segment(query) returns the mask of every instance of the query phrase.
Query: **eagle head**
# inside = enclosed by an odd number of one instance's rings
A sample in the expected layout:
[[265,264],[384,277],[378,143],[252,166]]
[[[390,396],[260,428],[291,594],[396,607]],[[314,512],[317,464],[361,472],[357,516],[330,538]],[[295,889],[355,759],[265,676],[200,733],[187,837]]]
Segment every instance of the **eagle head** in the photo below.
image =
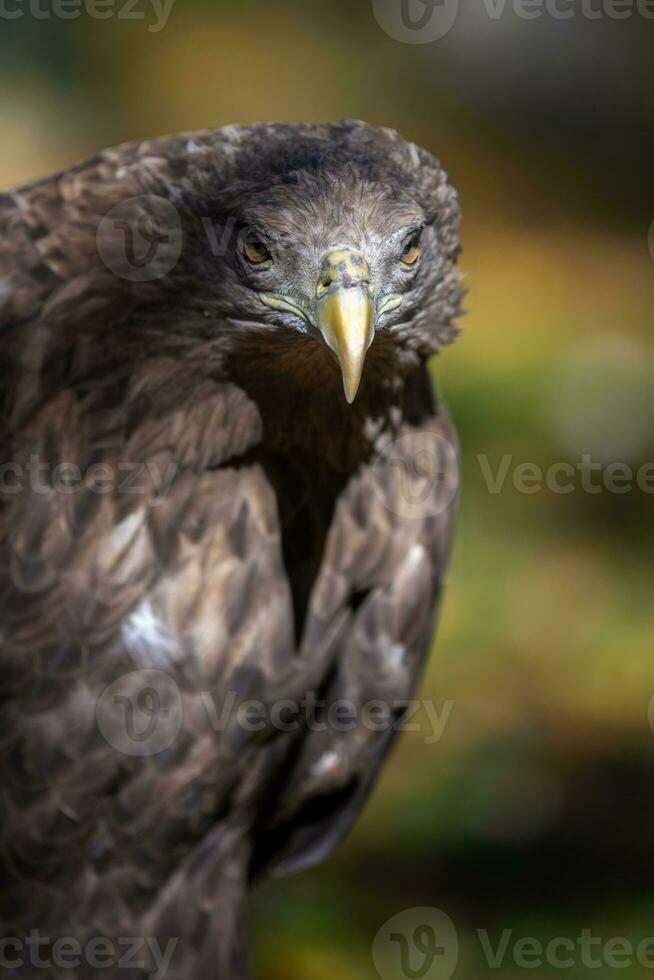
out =
[[264,124],[221,130],[221,152],[200,149],[176,190],[174,200],[185,221],[192,247],[183,258],[196,300],[207,317],[217,319],[238,345],[257,335],[267,358],[303,339],[294,348],[316,383],[339,373],[346,402],[353,403],[370,359],[387,361],[395,354],[407,370],[456,334],[453,325],[462,295],[457,267],[459,211],[457,197],[440,165],[430,154],[388,129],[375,129],[364,123],[348,121],[331,125]]
[[0,252],[0,279],[6,266],[13,288],[0,297],[0,323],[20,324],[40,313],[39,356],[34,353],[34,331],[19,331],[5,346],[7,362],[48,365],[39,385],[88,387],[102,380],[116,391],[141,385],[142,374],[157,357],[180,365],[181,377],[231,378],[258,403],[267,426],[313,440],[318,419],[329,431],[351,430],[403,398],[404,380],[455,334],[462,293],[457,265],[459,209],[457,195],[436,158],[390,129],[376,129],[362,122],[346,121],[334,124],[255,124],[142,141],[113,148],[63,173],[0,198],[0,219],[18,227],[29,210],[29,225]]

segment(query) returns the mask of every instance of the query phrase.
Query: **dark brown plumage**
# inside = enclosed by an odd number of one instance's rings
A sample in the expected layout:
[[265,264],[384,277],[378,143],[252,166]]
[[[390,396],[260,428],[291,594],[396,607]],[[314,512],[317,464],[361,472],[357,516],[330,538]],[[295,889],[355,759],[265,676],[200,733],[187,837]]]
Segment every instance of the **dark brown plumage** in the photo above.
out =
[[[444,451],[442,480],[431,483],[421,466],[398,467],[389,444],[418,459],[428,436],[439,453],[453,435],[429,383],[425,359],[452,338],[460,300],[456,197],[435,159],[391,132],[348,121],[337,125],[237,127],[120,146],[48,180],[0,196],[0,361],[3,480],[0,496],[1,790],[2,927],[4,936],[92,937],[156,939],[162,949],[175,939],[167,980],[245,977],[243,924],[246,889],[259,873],[297,869],[326,855],[355,819],[394,731],[307,724],[308,709],[297,727],[270,718],[272,707],[319,698],[328,706],[343,698],[358,707],[377,699],[398,713],[416,686],[447,561],[456,466]],[[336,316],[354,297],[374,319],[367,354],[344,348]],[[262,725],[244,724],[235,709],[249,699],[260,704]],[[92,969],[82,963],[65,977],[115,976],[115,965]],[[153,250],[150,265],[127,249],[135,233]],[[152,959],[119,973],[130,980],[156,972]],[[8,976],[43,976],[27,961]],[[412,491],[425,506],[407,515]],[[338,302],[327,318],[321,292]]]

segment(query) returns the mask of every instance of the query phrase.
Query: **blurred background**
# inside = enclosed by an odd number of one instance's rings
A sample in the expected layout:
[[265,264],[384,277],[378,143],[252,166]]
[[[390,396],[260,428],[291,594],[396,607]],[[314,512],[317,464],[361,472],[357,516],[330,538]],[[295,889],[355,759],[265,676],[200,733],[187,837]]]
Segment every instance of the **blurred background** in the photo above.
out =
[[[420,0],[332,0],[328,5],[289,0],[174,0],[164,15],[155,0],[98,7],[105,18],[57,16],[46,0],[7,0],[0,15],[0,185],[16,185],[64,167],[106,145],[151,135],[256,120],[319,120],[355,117],[395,128],[439,156],[461,192],[468,311],[459,340],[439,356],[433,369],[459,429],[463,450],[463,489],[455,551],[439,634],[420,694],[449,712],[440,740],[426,745],[429,724],[403,736],[358,826],[335,856],[322,868],[260,888],[253,903],[257,969],[260,980],[366,980],[377,976],[370,949],[382,923],[404,910],[428,905],[447,912],[459,933],[458,980],[525,975],[510,949],[498,969],[485,960],[477,930],[487,929],[494,947],[508,928],[513,938],[579,937],[585,928],[604,940],[623,936],[635,944],[654,935],[654,675],[653,521],[654,461],[654,182],[652,178],[654,103],[654,21],[645,17],[646,4],[611,8],[600,0],[568,1],[528,18],[497,0],[466,1],[444,35],[424,44],[417,24],[442,15]],[[526,462],[547,468],[562,461],[576,468],[570,493],[531,480],[529,494],[515,487],[516,468]],[[576,953],[572,967],[544,964],[528,971],[534,976],[613,977],[615,966],[590,966]],[[384,980],[407,980],[384,949],[377,958]],[[423,977],[449,980],[451,965],[437,963]],[[616,493],[615,462],[632,468]],[[650,976],[652,967],[634,964],[629,977]]]

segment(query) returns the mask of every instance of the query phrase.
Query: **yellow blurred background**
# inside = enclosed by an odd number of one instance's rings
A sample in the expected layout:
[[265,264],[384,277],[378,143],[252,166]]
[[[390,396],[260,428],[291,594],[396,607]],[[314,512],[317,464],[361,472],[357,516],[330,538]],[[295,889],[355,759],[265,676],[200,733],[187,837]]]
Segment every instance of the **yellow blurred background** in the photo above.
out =
[[[496,944],[504,928],[519,937],[576,939],[586,927],[602,938],[626,937],[635,943],[654,934],[654,737],[648,716],[654,721],[652,537],[654,486],[610,493],[605,480],[611,464],[626,464],[635,473],[654,459],[654,201],[652,167],[654,104],[654,24],[633,8],[631,17],[589,16],[570,0],[571,18],[520,16],[510,4],[468,3],[447,35],[431,43],[406,43],[387,34],[375,13],[395,0],[313,4],[291,0],[176,0],[160,30],[150,0],[139,0],[128,18],[121,0],[108,18],[78,17],[35,16],[27,2],[9,1],[1,8],[23,11],[10,19],[0,12],[0,185],[22,184],[122,140],[238,122],[356,117],[395,128],[439,156],[461,192],[468,311],[459,340],[440,355],[433,369],[459,429],[463,450],[463,491],[455,550],[438,639],[420,694],[451,711],[440,740],[425,745],[425,731],[405,734],[354,833],[325,867],[259,888],[254,905],[257,971],[262,980],[366,980],[377,976],[370,949],[383,922],[405,909],[435,906],[450,915],[459,937],[458,980],[495,976],[513,980],[526,972],[509,952],[500,969],[486,962],[477,930],[486,928]],[[527,462],[542,468],[567,462],[577,469],[572,492],[514,486],[516,467]],[[587,965],[578,957],[566,970],[547,963],[527,971],[536,977],[613,977],[616,967]],[[407,980],[388,959],[382,980]],[[652,970],[635,963],[628,977],[646,977]],[[427,980],[450,978],[435,964]],[[506,467],[502,488],[488,485]]]

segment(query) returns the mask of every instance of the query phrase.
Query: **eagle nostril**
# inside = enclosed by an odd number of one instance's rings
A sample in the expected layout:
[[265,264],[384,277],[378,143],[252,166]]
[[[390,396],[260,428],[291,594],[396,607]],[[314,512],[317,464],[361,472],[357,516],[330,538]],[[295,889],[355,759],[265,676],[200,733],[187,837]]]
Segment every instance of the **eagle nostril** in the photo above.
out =
[[370,268],[363,254],[352,249],[341,248],[334,249],[327,255],[320,273],[320,278],[316,290],[316,294],[320,299],[332,286],[340,286],[345,288],[364,285],[370,287]]

